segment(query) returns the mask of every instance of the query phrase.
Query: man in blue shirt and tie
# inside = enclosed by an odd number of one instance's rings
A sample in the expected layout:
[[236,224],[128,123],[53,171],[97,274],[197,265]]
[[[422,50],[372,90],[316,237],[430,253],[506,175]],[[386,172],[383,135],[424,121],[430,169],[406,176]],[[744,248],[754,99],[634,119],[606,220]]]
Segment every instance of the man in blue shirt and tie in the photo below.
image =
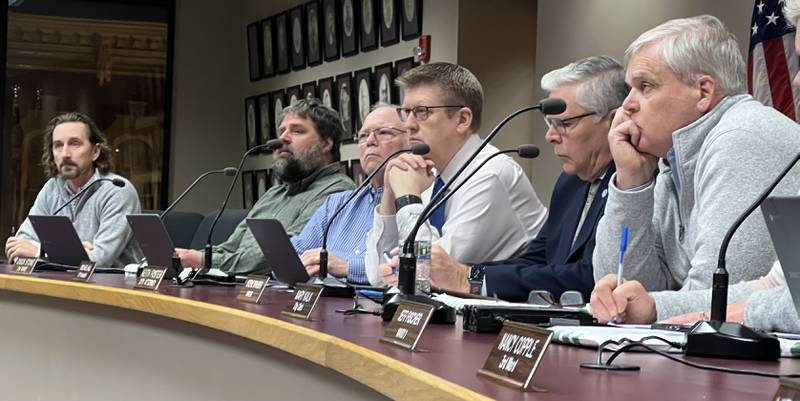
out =
[[[367,232],[371,229],[373,209],[380,204],[383,192],[384,174],[380,171],[372,180],[342,211],[331,224],[328,236],[328,273],[336,277],[346,278],[348,282],[358,284],[368,284],[364,260]],[[363,126],[355,136],[358,146],[360,163],[367,175],[374,171],[385,158],[397,151],[409,147],[408,134],[399,118],[394,105],[378,104],[365,119]],[[349,197],[352,191],[344,191],[329,196],[311,218],[299,235],[292,238],[292,242],[310,276],[319,272],[319,256],[324,228],[337,208]]]

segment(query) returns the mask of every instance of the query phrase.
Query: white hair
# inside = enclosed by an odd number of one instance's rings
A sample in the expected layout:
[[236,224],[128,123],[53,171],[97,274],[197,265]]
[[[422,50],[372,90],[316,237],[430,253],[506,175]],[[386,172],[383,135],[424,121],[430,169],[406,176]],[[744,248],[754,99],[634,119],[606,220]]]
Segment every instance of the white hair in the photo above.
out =
[[800,0],[785,0],[783,10],[785,20],[788,27],[795,27],[797,23],[798,18],[800,18]]
[[595,113],[598,118],[602,118],[612,109],[620,106],[629,92],[629,86],[625,83],[623,69],[619,62],[610,56],[602,55],[600,56],[593,56],[576,61],[558,69],[549,72],[542,77],[541,86],[543,90],[550,92],[559,87],[570,85],[577,85],[576,92],[576,100],[579,105],[588,111]]
[[670,20],[640,35],[625,51],[625,65],[636,52],[649,45],[656,46],[664,62],[677,76],[681,81],[688,85],[693,85],[698,77],[705,74],[712,76],[726,96],[746,93],[746,75],[745,64],[734,35],[730,33],[719,19],[710,15],[702,15],[694,17]]

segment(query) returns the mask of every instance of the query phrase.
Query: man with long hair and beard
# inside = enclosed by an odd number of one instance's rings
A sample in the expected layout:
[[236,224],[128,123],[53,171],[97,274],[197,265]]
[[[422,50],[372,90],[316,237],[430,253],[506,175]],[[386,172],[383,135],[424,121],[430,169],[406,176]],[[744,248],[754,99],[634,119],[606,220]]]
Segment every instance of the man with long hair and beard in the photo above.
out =
[[[57,215],[69,217],[90,258],[99,266],[120,268],[127,264],[139,262],[141,252],[132,237],[131,231],[126,221],[126,214],[140,213],[141,208],[137,193],[132,184],[121,176],[112,173],[111,151],[103,134],[88,116],[73,111],[55,117],[46,126],[43,141],[42,165],[48,180],[39,192],[28,215],[52,215],[80,191],[92,184],[80,197],[59,211]],[[32,257],[40,255],[40,246],[38,237],[27,217],[16,234],[7,239],[5,250],[8,260],[12,261],[18,257]],[[121,179],[126,185],[120,189],[110,182],[94,183],[99,179]]]

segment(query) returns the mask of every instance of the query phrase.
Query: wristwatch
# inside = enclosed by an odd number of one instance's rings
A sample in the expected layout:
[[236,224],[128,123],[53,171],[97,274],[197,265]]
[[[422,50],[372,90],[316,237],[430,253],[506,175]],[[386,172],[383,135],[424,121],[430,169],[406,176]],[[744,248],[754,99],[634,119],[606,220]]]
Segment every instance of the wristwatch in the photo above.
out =
[[480,295],[482,291],[484,280],[485,274],[485,270],[486,266],[479,264],[474,264],[469,266],[469,274],[468,279],[470,286],[470,293],[476,295]]
[[409,195],[405,195],[395,199],[395,207],[397,211],[406,206],[412,204],[422,204],[422,199],[418,196],[410,194]]

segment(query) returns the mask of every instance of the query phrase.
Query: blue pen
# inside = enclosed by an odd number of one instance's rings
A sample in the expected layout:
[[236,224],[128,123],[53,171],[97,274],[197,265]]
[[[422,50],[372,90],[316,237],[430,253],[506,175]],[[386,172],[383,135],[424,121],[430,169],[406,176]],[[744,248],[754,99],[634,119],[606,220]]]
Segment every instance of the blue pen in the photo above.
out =
[[[628,232],[629,230],[627,226],[624,226],[621,236],[620,243],[620,247],[618,267],[616,287],[620,287],[622,283],[623,278],[624,262],[624,256],[627,248],[628,242]],[[616,315],[611,318],[611,323],[618,323],[618,318]]]
[[618,265],[617,284],[617,288],[622,284],[624,268],[624,258],[628,243],[628,238],[629,228],[626,226],[624,226],[621,236],[620,243],[619,260]]

